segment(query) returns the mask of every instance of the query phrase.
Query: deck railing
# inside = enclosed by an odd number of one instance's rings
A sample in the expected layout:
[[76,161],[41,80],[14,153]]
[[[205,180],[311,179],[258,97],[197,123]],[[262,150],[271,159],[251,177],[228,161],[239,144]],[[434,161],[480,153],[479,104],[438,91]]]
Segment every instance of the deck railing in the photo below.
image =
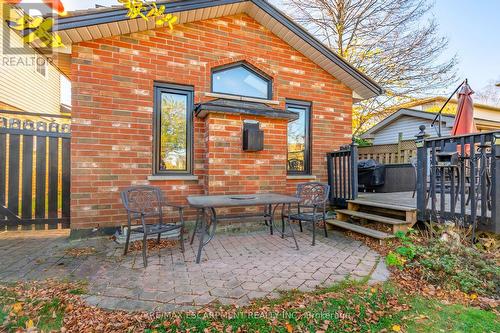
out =
[[425,126],[421,126],[417,139],[417,206],[420,220],[443,222],[447,220],[455,221],[465,226],[473,226],[473,230],[479,228],[500,233],[500,167],[500,132],[479,133],[477,134],[429,139],[425,138]]
[[332,205],[342,207],[347,206],[347,200],[352,200],[357,198],[358,194],[358,146],[355,142],[342,148],[338,151],[332,152],[327,154],[328,175],[328,182],[331,187],[330,196],[330,202]]

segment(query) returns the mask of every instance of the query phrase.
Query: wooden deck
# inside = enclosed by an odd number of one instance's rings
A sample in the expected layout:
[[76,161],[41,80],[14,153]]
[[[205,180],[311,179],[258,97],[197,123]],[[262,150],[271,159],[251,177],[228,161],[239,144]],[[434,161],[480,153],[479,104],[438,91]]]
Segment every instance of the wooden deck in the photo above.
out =
[[370,193],[360,192],[358,198],[358,199],[370,202],[390,204],[393,205],[413,208],[417,208],[416,202],[416,198],[412,198],[414,192],[405,192],[383,193]]
[[[416,197],[412,198],[414,192],[405,192],[383,193],[368,193],[360,192],[358,198],[358,199],[370,202],[380,203],[384,203],[399,206],[406,207],[417,208],[417,204]],[[450,197],[448,193],[445,197],[445,213],[451,213]],[[436,195],[436,200],[435,204],[438,214],[440,210],[441,201],[439,192]],[[460,214],[461,207],[460,204],[460,197],[459,197],[456,204],[455,209],[455,214]],[[470,203],[466,207],[466,215],[469,216],[471,215]],[[477,206],[477,216],[481,217],[481,208],[479,203]],[[486,214],[486,218],[491,218],[491,211],[488,210]],[[427,208],[431,211],[431,200],[429,199]]]

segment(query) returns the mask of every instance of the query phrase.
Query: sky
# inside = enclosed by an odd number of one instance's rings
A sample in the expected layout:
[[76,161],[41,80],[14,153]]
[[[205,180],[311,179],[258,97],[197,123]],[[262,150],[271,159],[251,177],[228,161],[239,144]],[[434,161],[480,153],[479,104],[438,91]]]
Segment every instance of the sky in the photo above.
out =
[[434,11],[434,15],[437,20],[441,34],[449,39],[449,46],[446,52],[448,56],[457,55],[459,60],[458,71],[461,79],[468,78],[472,89],[479,90],[487,85],[490,80],[500,81],[500,24],[499,20],[500,8],[500,0],[436,0]]
[[[460,81],[467,78],[472,88],[477,91],[483,88],[492,80],[500,81],[500,24],[498,18],[500,11],[500,0],[435,0],[433,14],[439,24],[439,31],[441,35],[447,37],[449,41],[449,45],[444,57],[451,57],[456,54],[459,60],[458,73]],[[103,5],[116,5],[118,0],[64,0],[67,10],[93,8],[96,4]],[[451,83],[442,91],[443,95],[451,94],[455,88],[456,83]],[[68,94],[67,90],[63,95],[67,104]],[[68,84],[64,83],[64,89],[68,90]],[[41,2],[41,0],[30,0],[34,2]]]

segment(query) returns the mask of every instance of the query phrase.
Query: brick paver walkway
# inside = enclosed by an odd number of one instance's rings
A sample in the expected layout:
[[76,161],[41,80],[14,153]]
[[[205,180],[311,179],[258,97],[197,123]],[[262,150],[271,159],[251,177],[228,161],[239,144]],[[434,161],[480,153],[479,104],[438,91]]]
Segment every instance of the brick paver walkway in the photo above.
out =
[[[348,276],[359,278],[372,274],[375,280],[384,280],[388,273],[383,264],[379,262],[379,255],[357,241],[347,238],[336,232],[331,232],[328,239],[320,237],[315,247],[310,246],[311,236],[308,232],[298,233],[299,251],[294,249],[293,240],[269,235],[266,231],[240,234],[219,234],[206,248],[201,265],[195,263],[195,248],[186,243],[186,251],[183,255],[178,248],[156,251],[149,254],[149,266],[144,269],[140,252],[122,256],[123,246],[104,238],[68,242],[66,231],[52,231],[50,232],[0,233],[0,281],[39,280],[51,278],[89,281],[89,295],[85,296],[88,303],[110,309],[174,311],[193,309],[215,301],[225,304],[247,304],[251,298],[277,297],[279,290],[298,289],[304,291],[312,290],[318,286],[327,286]],[[72,257],[65,254],[67,248],[95,247],[96,253],[79,257]]]

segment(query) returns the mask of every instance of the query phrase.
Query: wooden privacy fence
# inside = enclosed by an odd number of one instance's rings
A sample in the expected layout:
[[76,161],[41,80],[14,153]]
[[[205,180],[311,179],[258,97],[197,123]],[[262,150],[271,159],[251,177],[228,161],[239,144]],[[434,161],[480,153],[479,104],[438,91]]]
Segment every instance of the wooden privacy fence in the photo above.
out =
[[418,152],[417,179],[417,205],[420,219],[441,222],[448,220],[457,221],[463,225],[490,231],[500,233],[500,132],[496,132],[430,139],[425,139],[425,126],[422,130],[417,141]]
[[397,143],[393,144],[388,144],[376,145],[365,147],[359,147],[359,159],[363,160],[366,159],[373,159],[383,164],[410,164],[412,159],[412,158],[416,157],[416,149],[415,140],[402,140]]
[[60,125],[55,123],[37,122],[15,119],[0,118],[0,231],[6,228],[10,230],[25,229],[44,229],[47,224],[49,229],[54,229],[59,227],[68,228],[70,221],[70,125]]
[[331,188],[330,195],[330,203],[335,206],[343,207],[347,207],[347,200],[352,200],[358,198],[358,148],[356,143],[343,147],[340,151],[332,152],[327,154],[328,178],[328,182]]

